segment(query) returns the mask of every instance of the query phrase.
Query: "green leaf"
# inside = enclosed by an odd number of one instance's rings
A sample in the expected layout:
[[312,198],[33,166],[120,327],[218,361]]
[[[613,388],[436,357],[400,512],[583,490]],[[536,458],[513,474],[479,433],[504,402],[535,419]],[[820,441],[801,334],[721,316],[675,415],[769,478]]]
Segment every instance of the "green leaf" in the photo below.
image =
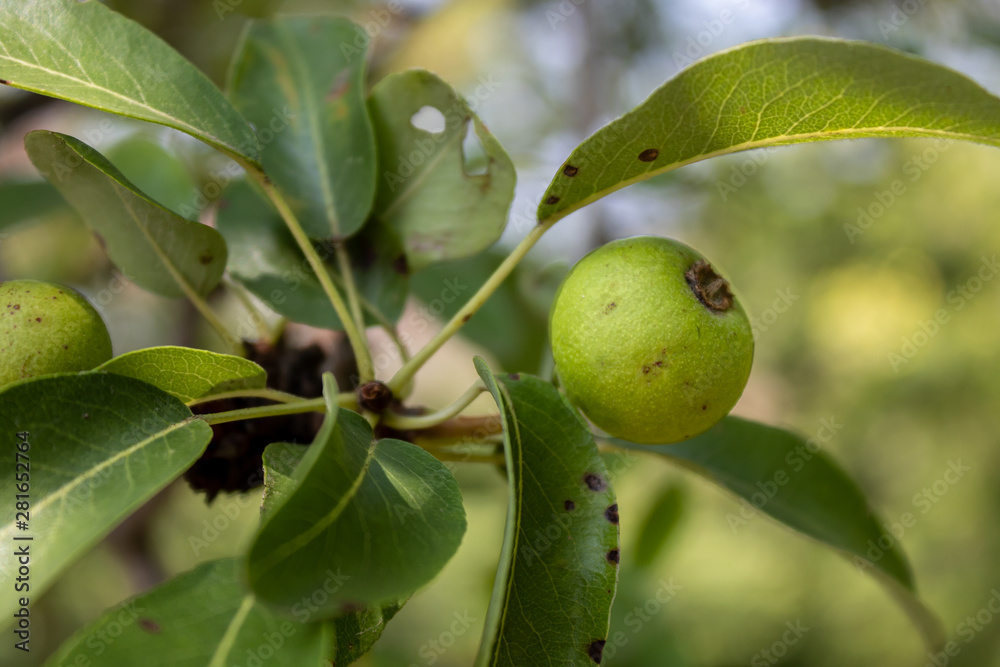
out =
[[137,350],[114,358],[100,366],[97,370],[135,378],[153,385],[187,403],[217,394],[244,389],[260,389],[266,386],[266,371],[256,363],[240,357],[191,348],[165,346]]
[[25,138],[25,146],[31,161],[77,210],[91,228],[103,238],[108,255],[132,281],[151,292],[170,297],[186,297],[188,289],[203,297],[218,284],[225,269],[227,254],[224,238],[212,228],[180,217],[150,199],[133,185],[101,153],[71,136],[40,130],[31,132]]
[[537,218],[547,225],[622,187],[702,159],[749,149],[805,142],[868,137],[920,136],[968,140],[1000,147],[1000,100],[966,77],[934,63],[870,43],[810,37],[766,40],[744,44],[698,61],[661,86],[633,110],[597,131],[573,151],[542,197]]
[[121,115],[168,126],[189,134],[233,156],[256,163],[258,156],[257,139],[247,123],[208,78],[167,44],[146,29],[94,0],[0,0],[0,80],[8,85]]
[[619,550],[617,501],[608,481],[609,476],[590,431],[578,413],[552,385],[527,375],[494,375],[481,359],[476,358],[476,369],[498,404],[504,426],[507,479],[509,484],[508,514],[502,551],[476,666],[592,666],[599,661],[608,633],[610,609],[617,585]]
[[[485,347],[497,360],[504,371],[538,372],[548,344],[548,314],[551,302],[565,272],[565,267],[561,265],[542,267],[523,260],[486,302],[461,329],[461,335]],[[411,280],[414,293],[422,300],[432,314],[444,320],[450,319],[491,275],[506,257],[505,253],[492,250],[474,257],[436,263],[415,274]]]
[[[326,630],[335,648],[335,657],[332,664],[337,667],[344,667],[354,662],[368,652],[381,635],[385,625],[401,607],[402,603],[387,605],[383,607],[368,607],[358,610],[353,610],[326,622]],[[300,480],[294,473],[308,449],[305,445],[275,443],[266,448],[263,455],[264,473],[264,491],[262,505],[262,521],[266,521],[273,510],[280,506],[296,489]]]
[[8,181],[0,184],[0,202],[4,203],[0,211],[0,233],[8,229],[29,221],[40,219],[53,212],[66,207],[65,202],[55,188],[46,181],[28,181],[24,182]]
[[248,579],[258,601],[287,613],[297,602],[321,588],[328,594],[318,603],[317,619],[338,616],[348,605],[394,603],[434,577],[456,551],[467,526],[458,484],[445,466],[427,452],[412,444],[387,438],[376,442],[367,421],[356,413],[336,408],[337,388],[331,374],[324,375],[324,394],[327,400],[327,419],[292,476],[298,483],[294,492],[269,513],[249,552]]
[[[719,485],[743,499],[739,512],[726,514],[730,526],[736,533],[760,511],[791,528],[828,546],[847,556],[859,570],[869,571],[886,584],[923,633],[929,644],[938,643],[943,635],[938,621],[917,598],[913,574],[897,539],[885,531],[860,488],[823,449],[818,439],[809,440],[788,431],[733,417],[728,417],[706,432],[680,444],[645,446],[614,439],[615,444],[665,457]],[[835,432],[837,425],[831,424],[824,432]]]
[[[229,246],[229,270],[231,275],[273,310],[293,321],[321,328],[341,330],[342,325],[308,262],[279,216],[246,182],[239,182],[227,190],[215,223]],[[367,325],[395,322],[403,312],[408,288],[403,251],[395,232],[378,221],[372,221],[362,232],[346,242],[357,286],[360,290]],[[317,249],[338,285],[341,279],[334,266],[332,249],[321,244]]]
[[265,448],[262,456],[264,476],[264,487],[261,508],[262,522],[266,521],[271,512],[285,502],[297,487],[299,480],[294,478],[294,472],[308,450],[308,446],[292,443],[272,443]]
[[381,636],[386,624],[391,620],[401,607],[401,603],[380,607],[375,607],[349,613],[327,622],[328,631],[332,636],[335,647],[335,657],[332,663],[333,667],[345,667],[355,662],[370,650]]
[[182,160],[159,143],[141,134],[137,133],[113,145],[106,151],[106,157],[145,196],[182,217],[187,214],[194,215],[197,210],[197,185]]
[[[246,31],[231,73],[229,86],[234,104],[259,131],[263,144],[262,162],[268,175],[285,196],[308,236],[315,238],[345,239],[359,230],[367,218],[374,200],[376,179],[375,140],[366,107],[365,53],[351,46],[360,28],[344,18],[316,16],[283,18],[252,22]],[[274,135],[270,141],[264,141],[265,134]]]
[[307,606],[301,605],[292,620],[273,616],[244,589],[240,580],[242,563],[239,559],[225,559],[206,563],[116,607],[69,639],[45,664],[50,667],[97,663],[102,667],[130,667],[137,665],[152,667],[225,667],[255,664],[271,667],[329,667],[329,649],[320,623],[309,623],[311,614]]
[[[31,448],[25,453],[30,497],[29,518],[15,517],[13,502],[7,504],[0,527],[0,563],[11,564],[16,547],[28,546],[31,556],[30,600],[35,601],[60,572],[144,502],[178,476],[198,458],[211,438],[212,430],[177,399],[144,382],[107,373],[91,372],[48,376],[16,383],[0,392],[0,424],[13,464],[16,443],[23,441],[18,434],[25,434]],[[13,470],[0,478],[0,493],[12,500],[19,491]],[[0,617],[5,625],[11,621],[17,595],[0,596]],[[0,569],[0,587],[12,592],[16,570]],[[18,528],[17,520],[26,520],[28,529]]]
[[650,507],[640,530],[635,547],[634,560],[639,567],[648,567],[653,564],[662,551],[669,538],[674,534],[678,524],[686,509],[687,495],[682,486],[670,485],[664,489]]
[[[369,105],[377,139],[380,176],[374,213],[398,231],[402,238],[410,268],[418,270],[436,261],[473,255],[493,244],[503,231],[514,192],[515,174],[513,162],[468,105],[449,85],[431,73],[423,70],[410,70],[385,77],[372,90]],[[474,175],[462,149],[470,124],[487,157],[486,173]],[[443,116],[444,130],[434,133],[416,128],[410,119],[425,106],[435,109]]]

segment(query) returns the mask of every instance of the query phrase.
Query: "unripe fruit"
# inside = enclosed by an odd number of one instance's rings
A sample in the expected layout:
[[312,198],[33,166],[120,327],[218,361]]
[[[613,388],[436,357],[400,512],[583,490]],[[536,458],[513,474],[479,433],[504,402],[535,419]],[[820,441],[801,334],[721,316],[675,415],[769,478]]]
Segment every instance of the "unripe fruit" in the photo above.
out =
[[112,355],[112,345],[106,326],[98,313],[85,298],[71,288],[44,282],[29,280],[0,282],[0,387],[16,381],[36,376],[60,372],[72,372],[90,370],[110,359]]
[[638,443],[665,444],[683,441],[706,430],[731,411],[746,386],[752,363],[754,345],[750,321],[725,282],[698,252],[674,240],[650,236],[626,238],[606,244],[587,255],[569,273],[558,292],[550,316],[550,337],[558,375],[569,399],[583,411],[592,422],[613,436]]

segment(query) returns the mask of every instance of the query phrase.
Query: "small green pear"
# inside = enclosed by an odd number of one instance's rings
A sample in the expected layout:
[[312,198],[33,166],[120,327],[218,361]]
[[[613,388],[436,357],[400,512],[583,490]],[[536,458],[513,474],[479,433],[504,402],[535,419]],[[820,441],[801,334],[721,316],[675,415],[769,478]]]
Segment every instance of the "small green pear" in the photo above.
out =
[[112,345],[108,331],[100,315],[83,296],[70,288],[55,284],[31,280],[0,281],[0,387],[27,378],[59,372],[71,372],[91,370],[110,359],[112,355]]
[[615,437],[643,444],[666,444],[680,442],[707,430],[731,411],[744,390],[750,374],[755,344],[749,319],[726,282],[700,253],[675,240],[640,235],[615,241],[594,250],[575,265],[559,289],[550,316],[550,337],[558,377],[568,397],[593,423]]

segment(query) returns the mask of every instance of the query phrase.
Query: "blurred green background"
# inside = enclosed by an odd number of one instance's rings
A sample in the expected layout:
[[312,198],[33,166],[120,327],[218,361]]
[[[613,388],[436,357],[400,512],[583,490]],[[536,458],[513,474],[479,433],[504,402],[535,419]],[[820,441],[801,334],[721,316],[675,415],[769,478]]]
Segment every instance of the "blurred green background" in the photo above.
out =
[[[700,163],[621,191],[559,223],[529,258],[538,266],[572,263],[593,247],[613,238],[642,233],[674,236],[701,250],[729,275],[756,323],[757,353],[752,378],[736,413],[813,435],[826,423],[841,426],[825,447],[850,471],[890,527],[909,511],[917,521],[899,533],[922,592],[962,649],[949,666],[1000,666],[1000,618],[986,607],[1000,588],[1000,281],[1000,151],[983,147],[912,140],[863,140],[758,151]],[[414,65],[432,69],[476,101],[474,107],[516,161],[520,183],[501,251],[524,233],[547,181],[578,141],[636,104],[689,61],[751,39],[811,33],[870,40],[914,52],[960,70],[1000,94],[1000,6],[994,0],[865,2],[834,0],[635,0],[631,2],[495,0],[415,1],[383,4],[249,0],[110,0],[108,4],[156,31],[221,83],[245,14],[306,10],[336,11],[352,15],[376,36],[371,79]],[[741,506],[716,488],[659,462],[629,458],[615,481],[621,507],[622,575],[604,663],[611,666],[868,665],[918,667],[931,663],[911,625],[883,589],[846,560],[758,515],[737,524]],[[117,353],[160,344],[216,346],[188,305],[147,294],[120,278],[79,220],[37,179],[20,145],[25,132],[42,126],[78,136],[107,154],[123,171],[170,207],[187,204],[223,162],[184,135],[0,88],[0,278],[40,278],[72,284],[96,301],[109,324]],[[222,496],[211,506],[178,482],[67,572],[33,609],[33,653],[16,664],[38,664],[69,634],[124,598],[207,559],[239,553],[255,528],[259,496]],[[364,666],[469,666],[478,644],[502,535],[505,486],[494,470],[458,464],[470,522],[462,548],[440,577],[403,607]],[[499,319],[475,337],[522,341],[527,350],[497,350],[494,362],[535,366],[543,374],[544,293],[529,274],[501,296],[521,317]],[[456,341],[434,359],[418,385],[418,401],[443,406],[472,382],[475,341]],[[663,539],[635,547],[651,513]],[[220,296],[218,306],[238,317],[239,302]],[[0,665],[14,660],[10,641],[0,646]],[[674,591],[667,603],[656,602],[663,586]]]

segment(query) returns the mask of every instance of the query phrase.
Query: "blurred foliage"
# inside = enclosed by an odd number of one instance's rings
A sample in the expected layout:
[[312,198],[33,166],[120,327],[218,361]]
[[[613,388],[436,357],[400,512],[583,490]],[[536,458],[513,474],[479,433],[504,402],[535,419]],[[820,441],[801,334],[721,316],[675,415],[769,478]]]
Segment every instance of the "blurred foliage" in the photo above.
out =
[[[757,324],[757,360],[738,413],[814,435],[825,418],[844,426],[826,446],[862,486],[904,545],[925,598],[941,615],[961,651],[951,666],[1000,667],[1000,619],[985,606],[1000,587],[1000,484],[1000,353],[1000,280],[973,281],[987,260],[1000,253],[1000,154],[991,149],[956,144],[941,152],[931,141],[861,141],[755,152],[699,164],[620,192],[562,222],[530,257],[536,265],[575,260],[600,241],[638,232],[677,236],[725,268]],[[221,83],[245,14],[319,9],[349,13],[375,35],[372,80],[405,67],[429,66],[476,102],[476,110],[516,161],[519,182],[508,241],[523,234],[546,182],[571,149],[591,131],[634,105],[679,68],[677,64],[752,38],[814,33],[873,40],[927,56],[968,73],[994,92],[1000,91],[1000,11],[993,0],[910,3],[781,0],[696,3],[691,0],[406,2],[394,13],[388,3],[231,0],[220,2],[111,0],[108,4],[152,28]],[[771,665],[764,652],[784,665],[918,667],[930,661],[906,620],[877,585],[843,559],[757,516],[735,533],[725,519],[740,506],[704,482],[644,457],[612,461],[620,507],[624,566],[605,663],[617,667]],[[37,664],[69,634],[117,601],[150,585],[149,577],[176,574],[206,560],[238,554],[254,532],[259,497],[222,497],[211,507],[178,483],[143,512],[140,542],[110,539],[74,566],[33,611],[34,651],[18,664]],[[363,666],[469,665],[477,647],[500,545],[505,508],[503,480],[491,468],[458,466],[471,527],[462,547],[440,577],[401,610]],[[39,277],[74,284],[101,304],[118,352],[159,344],[205,344],[183,305],[116,282],[115,272],[80,222],[55,203],[31,213],[37,223],[0,228],[0,277]],[[530,370],[544,358],[545,291],[531,283],[505,285],[496,304],[469,323],[468,339],[496,347],[503,368]],[[179,157],[181,166],[125,144],[109,154],[132,179],[165,177],[163,197],[176,205],[195,202],[222,164],[207,151],[169,131],[143,128],[138,141],[153,141]],[[0,95],[0,182],[31,175],[17,149],[25,129],[61,115],[59,130],[80,135],[106,117],[7,91]],[[682,525],[656,556],[642,555],[646,568],[629,567],[644,524],[666,488],[685,487]],[[443,267],[439,277],[414,276],[419,294],[431,302],[449,271],[487,272],[493,252],[478,265]],[[953,485],[944,479],[954,461],[971,468]],[[792,646],[782,644],[788,625],[808,627]],[[121,121],[111,143],[136,133],[135,125]],[[497,92],[481,97],[476,88],[492,75]],[[0,665],[12,662],[10,643],[0,646]],[[900,522],[907,512],[917,519],[909,528]]]

